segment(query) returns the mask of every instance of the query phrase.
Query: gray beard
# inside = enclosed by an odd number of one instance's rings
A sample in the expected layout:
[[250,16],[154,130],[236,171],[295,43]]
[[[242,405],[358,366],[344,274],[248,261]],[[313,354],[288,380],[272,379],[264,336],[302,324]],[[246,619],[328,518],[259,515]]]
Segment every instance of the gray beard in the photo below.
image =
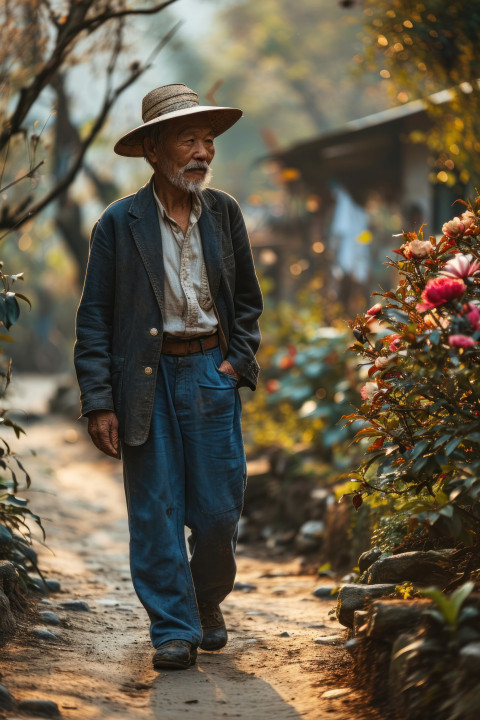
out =
[[175,174],[171,173],[168,168],[164,168],[164,172],[165,176],[172,185],[186,192],[200,192],[208,186],[212,177],[212,172],[209,166],[207,166],[205,175],[202,179],[196,180],[186,180],[184,174],[188,169],[192,169],[194,167],[200,167],[205,168],[204,164],[196,164],[190,163],[190,164],[182,168]]

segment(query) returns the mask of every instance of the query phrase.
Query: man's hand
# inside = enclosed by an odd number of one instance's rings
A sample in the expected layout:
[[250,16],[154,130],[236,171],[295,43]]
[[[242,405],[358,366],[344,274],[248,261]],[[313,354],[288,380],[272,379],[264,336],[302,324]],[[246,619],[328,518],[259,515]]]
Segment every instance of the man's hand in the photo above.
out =
[[95,446],[104,453],[115,458],[120,459],[120,446],[118,434],[118,421],[114,412],[107,410],[92,411],[88,416],[88,431]]
[[223,360],[219,367],[220,371],[233,376],[234,377],[238,380],[240,380],[241,376],[236,372],[231,364],[228,360]]

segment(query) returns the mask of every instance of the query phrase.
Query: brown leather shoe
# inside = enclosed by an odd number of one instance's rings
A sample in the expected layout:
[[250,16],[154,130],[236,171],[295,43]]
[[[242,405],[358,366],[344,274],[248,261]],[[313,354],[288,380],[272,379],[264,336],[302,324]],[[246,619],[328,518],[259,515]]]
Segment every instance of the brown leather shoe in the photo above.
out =
[[210,651],[222,649],[228,641],[228,636],[224,619],[221,611],[219,605],[203,603],[199,603],[198,607],[201,623],[203,633],[201,642],[199,646],[202,650]]
[[180,640],[173,639],[163,643],[157,648],[153,658],[153,667],[156,669],[185,669],[195,664],[197,653],[196,648],[189,642],[185,640]]

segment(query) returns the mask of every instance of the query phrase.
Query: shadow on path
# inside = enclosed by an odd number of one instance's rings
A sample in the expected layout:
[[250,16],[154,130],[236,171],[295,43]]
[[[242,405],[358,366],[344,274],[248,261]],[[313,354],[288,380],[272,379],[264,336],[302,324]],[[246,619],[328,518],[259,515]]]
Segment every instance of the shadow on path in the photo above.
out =
[[225,651],[220,654],[199,654],[197,666],[181,672],[162,672],[154,681],[150,698],[150,704],[155,720],[181,720],[181,718],[239,718],[243,720],[297,720],[302,716],[265,681],[255,676],[254,672],[249,673],[243,672],[237,667],[234,654]]

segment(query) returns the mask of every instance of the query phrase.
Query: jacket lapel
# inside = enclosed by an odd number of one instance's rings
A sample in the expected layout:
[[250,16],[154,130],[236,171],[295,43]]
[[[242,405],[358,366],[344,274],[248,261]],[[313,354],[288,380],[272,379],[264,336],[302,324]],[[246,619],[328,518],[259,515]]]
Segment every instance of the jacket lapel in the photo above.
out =
[[140,189],[136,194],[129,209],[129,213],[134,216],[130,226],[133,237],[145,267],[157,301],[163,317],[164,301],[164,268],[162,242],[156,205],[154,200],[152,187],[153,181],[153,176],[149,183]]
[[209,285],[211,294],[214,301],[217,297],[220,283],[222,267],[221,241],[222,237],[221,214],[213,208],[216,202],[214,196],[206,190],[201,194],[202,208],[202,212],[199,219],[199,226],[202,243],[202,247]]

